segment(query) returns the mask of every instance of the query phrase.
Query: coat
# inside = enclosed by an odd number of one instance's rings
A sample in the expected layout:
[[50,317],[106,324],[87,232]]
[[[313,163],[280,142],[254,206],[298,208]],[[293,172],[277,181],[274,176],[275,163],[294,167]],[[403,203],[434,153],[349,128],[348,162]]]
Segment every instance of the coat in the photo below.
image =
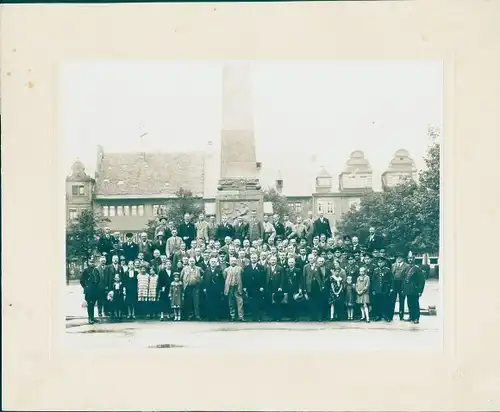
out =
[[369,236],[366,242],[366,248],[368,252],[372,252],[374,250],[379,250],[383,248],[384,247],[384,243],[383,239],[380,235],[376,234],[373,237]]
[[137,257],[139,253],[139,248],[137,244],[138,243],[132,242],[130,243],[126,242],[122,244],[123,254],[127,263],[130,261],[134,261]]
[[102,255],[106,254],[107,255],[111,254],[111,253],[113,249],[113,244],[117,243],[116,242],[116,238],[112,235],[108,235],[110,236],[108,238],[105,234],[99,238],[98,245],[98,250]]
[[302,273],[300,269],[296,267],[292,268],[289,267],[284,270],[285,276],[285,292],[292,294],[298,293],[299,289],[302,289],[302,283],[303,285],[302,277]]
[[216,238],[223,246],[225,237],[229,236],[232,239],[234,239],[235,232],[234,228],[231,224],[227,223],[225,224],[220,224],[217,226],[216,233]]
[[152,257],[153,253],[153,244],[150,240],[146,240],[144,243],[141,239],[138,244],[139,249],[139,253],[143,253],[145,262],[146,261],[150,261]]
[[178,308],[182,307],[184,294],[183,293],[183,285],[181,281],[175,281],[175,280],[170,284],[169,296],[171,303],[171,307],[174,308]]
[[375,294],[382,294],[387,295],[392,287],[393,277],[392,273],[390,269],[386,267],[377,267],[374,271],[371,281],[371,292]]
[[392,266],[392,272],[394,277],[394,281],[401,281],[405,278],[406,274],[409,269],[409,265],[405,262],[402,262],[400,266],[396,263],[395,262]]
[[249,223],[248,224],[248,238],[252,243],[255,239],[256,240],[262,239],[264,234],[264,230],[262,222],[256,219],[250,219]]
[[285,229],[284,225],[280,222],[279,221],[277,222],[273,222],[273,223],[275,230],[275,234],[276,238],[280,237],[278,238],[284,239],[285,237]]
[[207,297],[210,299],[214,298],[219,299],[223,295],[225,285],[225,281],[222,269],[220,267],[216,267],[213,269],[209,266],[204,272],[202,283],[203,287],[206,291]]
[[80,283],[84,291],[85,300],[89,302],[97,300],[98,296],[100,278],[99,271],[94,267],[87,267],[83,272],[80,279]]
[[419,265],[414,264],[408,269],[405,275],[403,286],[403,293],[408,296],[414,296],[423,293],[424,288],[425,284],[425,277],[423,271]]
[[157,250],[156,249],[160,251],[160,255],[165,255],[166,257],[166,240],[157,240],[153,245],[153,250]]
[[160,225],[156,227],[154,235],[155,239],[156,237],[157,239],[158,233],[163,232],[164,238],[164,240],[168,240],[172,235],[170,228],[168,226],[160,224]]
[[332,233],[330,223],[328,219],[324,217],[323,219],[319,218],[313,222],[313,236],[320,236],[321,234],[325,234],[327,238],[332,237]]
[[[126,300],[125,298],[127,304],[135,304],[137,301],[138,288],[137,281],[137,277],[139,273],[138,271],[134,270],[130,273],[127,269],[124,273],[123,281],[126,293]],[[132,276],[129,274],[132,273]]]
[[242,270],[241,266],[230,266],[225,269],[224,272],[225,285],[224,286],[224,295],[228,295],[230,289],[232,285],[236,286],[237,290],[240,294],[243,293]]
[[277,292],[279,288],[284,289],[285,283],[285,277],[284,270],[281,266],[275,265],[274,269],[269,265],[266,271],[266,291],[269,293],[273,293]]
[[196,229],[193,223],[191,222],[185,222],[185,221],[179,225],[178,236],[185,242],[187,247],[190,247],[191,243],[191,241],[196,239]]
[[234,229],[235,233],[234,234],[235,238],[240,240],[241,241],[247,239],[248,235],[248,223],[243,222],[240,224],[235,224]]
[[313,290],[313,284],[316,282],[320,292],[324,288],[324,279],[318,269],[317,265],[314,264],[312,265],[308,263],[304,266],[303,273],[303,289],[310,295]]
[[260,288],[266,289],[266,268],[259,263],[255,263],[255,270],[251,262],[250,264],[245,267],[243,271],[243,285],[247,290],[249,297],[254,297],[260,293]]

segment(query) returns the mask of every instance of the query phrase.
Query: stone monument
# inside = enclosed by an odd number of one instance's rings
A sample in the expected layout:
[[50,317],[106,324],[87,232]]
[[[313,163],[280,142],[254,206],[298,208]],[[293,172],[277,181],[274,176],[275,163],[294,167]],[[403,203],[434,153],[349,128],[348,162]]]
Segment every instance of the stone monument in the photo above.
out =
[[222,82],[222,116],[221,139],[221,174],[217,189],[218,193],[216,197],[216,211],[217,221],[221,220],[221,215],[227,215],[230,221],[239,216],[247,219],[254,208],[257,212],[257,217],[262,220],[263,214],[263,195],[259,182],[256,155],[253,114],[252,88],[250,67],[246,64],[240,63],[232,63],[223,67]]

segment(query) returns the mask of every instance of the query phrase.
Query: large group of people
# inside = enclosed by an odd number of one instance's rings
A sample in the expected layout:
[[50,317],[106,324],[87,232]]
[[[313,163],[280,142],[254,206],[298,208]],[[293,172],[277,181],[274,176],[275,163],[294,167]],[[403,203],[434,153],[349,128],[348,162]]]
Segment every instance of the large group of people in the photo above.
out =
[[[394,257],[387,256],[383,239],[374,228],[370,228],[368,238],[361,245],[356,235],[333,235],[329,221],[321,211],[315,220],[310,212],[306,220],[298,216],[294,223],[286,216],[265,216],[261,222],[253,210],[248,220],[238,216],[231,224],[226,216],[222,216],[219,224],[201,214],[194,222],[188,213],[178,228],[165,217],[161,218],[153,239],[149,239],[147,233],[142,233],[138,242],[134,241],[132,233],[127,233],[123,242],[107,228],[99,239],[97,250],[84,269],[80,281],[84,291],[89,323],[96,322],[95,312],[97,307],[98,320],[109,316],[114,322],[143,318],[177,321],[184,320],[230,321],[297,320],[326,321],[392,321],[395,314],[396,300],[399,299],[399,319],[419,323],[420,313],[419,300],[425,285],[425,272],[410,253],[396,253]],[[406,299],[410,316],[405,319],[404,308]]]

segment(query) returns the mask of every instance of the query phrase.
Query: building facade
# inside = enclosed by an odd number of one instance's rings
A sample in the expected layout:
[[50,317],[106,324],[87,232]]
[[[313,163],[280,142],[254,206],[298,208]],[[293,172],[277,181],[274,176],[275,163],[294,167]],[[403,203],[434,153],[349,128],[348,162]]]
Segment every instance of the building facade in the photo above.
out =
[[[68,222],[78,216],[82,209],[89,208],[97,209],[101,214],[110,220],[109,226],[123,236],[127,232],[138,234],[144,230],[149,220],[165,215],[165,206],[170,200],[175,199],[175,193],[181,188],[189,189],[200,202],[204,204],[207,215],[216,215],[216,201],[217,173],[213,173],[215,157],[210,143],[207,151],[180,153],[105,153],[102,147],[98,147],[96,172],[94,178],[86,174],[84,165],[78,160],[73,164],[71,175],[66,178],[66,210]],[[373,170],[361,150],[353,151],[336,180],[325,167],[319,167],[314,176],[310,176],[311,185],[303,185],[299,190],[294,184],[294,175],[287,176],[277,173],[274,187],[286,197],[290,208],[305,219],[311,210],[315,218],[322,210],[334,229],[344,214],[352,208],[357,208],[365,195],[373,191]],[[391,187],[400,182],[404,176],[416,177],[416,166],[406,150],[397,150],[386,171],[381,176],[382,188]],[[262,170],[266,166],[258,162],[257,169]],[[264,205],[264,210],[270,213],[269,206]]]

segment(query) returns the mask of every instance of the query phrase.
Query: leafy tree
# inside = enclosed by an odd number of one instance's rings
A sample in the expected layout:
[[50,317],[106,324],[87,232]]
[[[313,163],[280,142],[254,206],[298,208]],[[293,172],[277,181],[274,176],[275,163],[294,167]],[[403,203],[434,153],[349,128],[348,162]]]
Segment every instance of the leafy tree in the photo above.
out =
[[264,190],[264,201],[272,203],[273,207],[273,214],[276,214],[282,217],[287,214],[291,219],[295,217],[295,213],[293,209],[289,207],[287,198],[276,190],[276,189],[272,187]]
[[[197,217],[199,214],[204,213],[204,205],[202,200],[193,196],[192,192],[187,189],[181,188],[175,193],[176,197],[170,200],[164,204],[165,216],[169,221],[173,221],[175,226],[178,227],[184,220],[184,216],[187,212],[192,216]],[[149,239],[154,237],[155,228],[159,225],[159,216],[149,220],[144,230],[148,235]]]
[[369,227],[373,226],[379,229],[385,239],[388,251],[392,253],[399,251],[406,253],[410,250],[414,253],[439,253],[440,169],[440,145],[437,141],[440,132],[436,129],[429,128],[428,134],[432,140],[425,157],[425,168],[420,171],[416,180],[407,179],[400,184],[392,188],[387,188],[382,192],[371,193],[362,198],[359,210],[353,208],[343,216],[338,226],[339,232],[358,236],[361,243],[366,240]]
[[66,258],[68,262],[72,261],[76,261],[80,263],[90,258],[96,250],[99,236],[103,235],[103,228],[106,222],[109,222],[110,220],[101,216],[96,210],[90,209],[84,209],[76,219],[68,224],[66,232]]

